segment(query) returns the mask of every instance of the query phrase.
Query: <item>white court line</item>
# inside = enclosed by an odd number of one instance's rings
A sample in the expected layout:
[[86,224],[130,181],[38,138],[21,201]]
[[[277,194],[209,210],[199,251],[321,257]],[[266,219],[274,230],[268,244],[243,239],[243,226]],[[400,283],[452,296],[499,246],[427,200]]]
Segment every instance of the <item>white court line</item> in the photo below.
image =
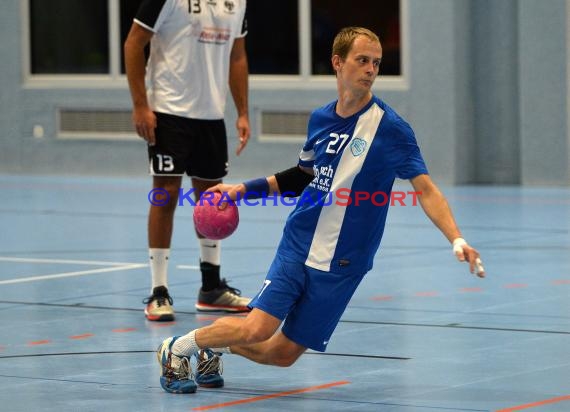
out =
[[51,259],[41,259],[29,258],[7,257],[0,257],[0,261],[14,262],[29,263],[44,263],[67,264],[83,264],[87,265],[110,266],[119,266],[132,265],[132,262],[116,262],[94,261],[73,260]]
[[123,270],[130,270],[149,266],[146,264],[139,264],[124,262],[89,261],[85,260],[44,259],[34,258],[25,258],[4,256],[0,257],[0,262],[33,263],[67,264],[93,265],[98,266],[107,266],[106,268],[100,269],[95,269],[79,271],[59,273],[50,275],[32,276],[21,278],[11,279],[0,281],[0,285],[7,284],[11,284],[28,282],[54,279],[70,277],[83,276],[92,274],[105,273]]
[[147,264],[130,264],[123,266],[89,270],[72,272],[53,274],[52,275],[36,276],[22,278],[12,279],[0,281],[0,285],[20,283],[38,281],[48,280],[71,277],[83,276],[93,274],[105,273],[124,270],[129,270],[136,269],[148,266]]
[[176,268],[179,269],[187,269],[196,270],[200,269],[200,267],[195,265],[177,265]]

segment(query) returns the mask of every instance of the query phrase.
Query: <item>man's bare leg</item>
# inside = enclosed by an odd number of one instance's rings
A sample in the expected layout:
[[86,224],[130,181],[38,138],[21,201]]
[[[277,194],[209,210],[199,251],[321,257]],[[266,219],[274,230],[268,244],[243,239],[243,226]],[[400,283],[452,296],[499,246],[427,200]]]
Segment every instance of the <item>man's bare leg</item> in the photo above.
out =
[[257,363],[276,366],[286,367],[290,366],[305,352],[307,348],[292,341],[280,331],[268,339],[262,342],[246,345],[236,345],[230,346],[230,350],[234,354],[240,355]]
[[162,189],[164,198],[154,199],[158,201],[165,201],[163,205],[151,204],[148,217],[148,234],[149,260],[151,279],[150,295],[145,301],[145,317],[151,321],[174,321],[174,311],[171,306],[172,300],[168,292],[168,264],[170,252],[170,246],[173,228],[173,219],[178,200],[179,189],[181,185],[182,176],[153,176],[153,189]]
[[305,352],[306,348],[290,340],[281,332],[276,333],[282,321],[258,309],[254,309],[246,318],[232,317],[220,318],[211,325],[193,331],[179,339],[173,348],[174,352],[188,355],[200,348],[222,348],[229,347],[232,353],[240,355],[258,363],[280,366],[290,366]]
[[158,188],[165,189],[169,195],[169,200],[167,204],[160,206],[151,205],[150,208],[148,223],[148,239],[150,248],[170,248],[173,226],[173,219],[178,200],[179,190],[181,186],[182,176],[167,177],[161,176],[153,176],[153,188]]

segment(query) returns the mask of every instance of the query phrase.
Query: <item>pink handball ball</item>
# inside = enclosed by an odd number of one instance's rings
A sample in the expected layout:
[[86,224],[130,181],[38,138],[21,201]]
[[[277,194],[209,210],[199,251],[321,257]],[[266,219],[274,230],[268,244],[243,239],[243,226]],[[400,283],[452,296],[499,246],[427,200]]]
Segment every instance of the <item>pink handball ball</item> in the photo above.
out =
[[[226,238],[232,234],[238,226],[239,222],[239,215],[237,205],[232,201],[228,201],[227,207],[221,211],[218,207],[222,196],[220,192],[206,192],[196,204],[194,208],[193,217],[195,228],[200,234],[209,239],[218,240]],[[222,200],[228,200],[227,197]]]

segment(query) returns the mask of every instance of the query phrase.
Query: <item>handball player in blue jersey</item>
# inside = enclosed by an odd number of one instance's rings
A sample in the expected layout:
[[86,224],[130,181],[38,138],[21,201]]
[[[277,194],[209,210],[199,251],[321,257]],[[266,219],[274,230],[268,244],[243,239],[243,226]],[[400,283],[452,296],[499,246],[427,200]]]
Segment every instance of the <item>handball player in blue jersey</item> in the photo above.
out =
[[[233,199],[245,196],[267,196],[277,192],[284,196],[300,197],[296,207],[288,218],[276,255],[260,290],[250,303],[252,310],[245,318],[227,317],[219,319],[211,325],[194,330],[185,335],[167,338],[158,348],[158,358],[162,368],[161,383],[165,391],[182,393],[195,392],[196,385],[192,378],[190,359],[195,354],[198,363],[195,379],[200,386],[223,386],[223,379],[220,375],[220,355],[225,352],[240,355],[258,363],[279,366],[291,366],[308,348],[318,351],[325,351],[332,334],[359,283],[372,266],[373,258],[380,244],[390,202],[380,198],[365,198],[362,194],[384,193],[389,199],[395,178],[410,180],[425,213],[450,242],[458,259],[469,264],[470,271],[480,277],[485,275],[478,252],[464,241],[445,198],[430,178],[412,129],[395,111],[372,93],[371,88],[378,74],[382,56],[381,42],[374,33],[365,28],[349,27],[340,31],[334,40],[331,61],[337,78],[338,99],[314,111],[309,119],[307,140],[300,153],[298,165],[269,177],[260,178],[236,185],[219,184],[209,190],[222,192]],[[359,203],[354,194],[361,194]],[[348,202],[348,193],[353,194]]]

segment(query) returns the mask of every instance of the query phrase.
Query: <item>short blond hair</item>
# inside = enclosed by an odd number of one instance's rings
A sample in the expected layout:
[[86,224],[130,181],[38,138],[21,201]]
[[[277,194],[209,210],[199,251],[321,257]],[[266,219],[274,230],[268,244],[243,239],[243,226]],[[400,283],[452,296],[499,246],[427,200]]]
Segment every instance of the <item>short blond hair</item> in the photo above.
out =
[[368,38],[372,41],[380,44],[379,37],[375,33],[368,29],[361,27],[356,27],[352,26],[341,29],[335,37],[333,44],[332,51],[332,56],[339,55],[343,59],[345,59],[351,49],[355,39],[359,36],[364,36]]

